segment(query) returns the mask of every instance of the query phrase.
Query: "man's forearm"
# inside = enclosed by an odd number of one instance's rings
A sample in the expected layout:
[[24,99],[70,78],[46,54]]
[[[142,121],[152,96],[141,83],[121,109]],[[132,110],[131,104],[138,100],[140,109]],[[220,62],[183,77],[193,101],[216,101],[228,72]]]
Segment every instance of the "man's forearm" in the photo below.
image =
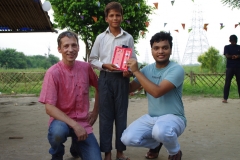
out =
[[240,58],[240,55],[236,55],[238,54],[234,55],[226,55],[224,56],[228,59],[236,59]]
[[158,91],[157,89],[159,86],[155,84],[145,77],[140,71],[137,71],[133,73],[136,77],[145,91],[152,95],[154,97],[158,96]]
[[94,112],[98,113],[99,111],[99,102],[98,104],[99,100],[99,95],[97,89],[95,89],[95,98],[93,112]]
[[229,59],[232,59],[232,55],[225,54],[225,57]]
[[49,104],[45,104],[46,112],[47,114],[55,119],[62,121],[69,125],[69,126],[73,128],[75,124],[76,126],[77,122],[72,119],[63,112],[56,107],[52,105]]

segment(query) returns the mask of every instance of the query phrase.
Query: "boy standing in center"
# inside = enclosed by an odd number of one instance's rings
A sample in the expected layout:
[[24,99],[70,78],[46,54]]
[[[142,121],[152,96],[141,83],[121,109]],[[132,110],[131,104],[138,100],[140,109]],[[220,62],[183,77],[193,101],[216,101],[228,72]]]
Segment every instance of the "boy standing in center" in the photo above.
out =
[[97,36],[96,40],[93,46],[89,59],[91,64],[96,68],[100,69],[100,74],[98,82],[99,90],[99,105],[100,147],[101,152],[105,152],[105,156],[104,160],[111,160],[112,141],[113,131],[113,124],[115,120],[116,135],[115,146],[117,150],[117,154],[116,156],[117,160],[131,160],[125,156],[124,157],[123,151],[126,150],[126,146],[120,140],[121,136],[127,125],[128,94],[129,88],[129,77],[133,74],[128,71],[120,71],[112,62],[114,50],[116,46],[126,46],[132,49],[132,58],[136,58],[134,51],[134,42],[133,37],[121,28],[120,25],[123,19],[123,10],[121,4],[117,2],[111,2],[105,6],[105,21],[110,25],[104,32]]

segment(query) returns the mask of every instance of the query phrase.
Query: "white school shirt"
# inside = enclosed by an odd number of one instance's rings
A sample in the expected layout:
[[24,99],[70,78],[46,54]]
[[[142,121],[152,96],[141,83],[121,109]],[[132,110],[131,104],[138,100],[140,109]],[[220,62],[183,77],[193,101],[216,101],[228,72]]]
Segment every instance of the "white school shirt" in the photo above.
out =
[[124,45],[127,46],[132,49],[132,54],[131,58],[133,58],[137,59],[136,55],[134,51],[134,41],[132,36],[121,28],[121,30],[120,34],[115,37],[110,31],[108,27],[105,31],[99,35],[97,37],[95,41],[90,54],[89,61],[94,68],[98,68],[99,70],[103,70],[102,65],[104,64],[108,64],[112,63],[112,61],[114,50],[116,46],[120,46]]

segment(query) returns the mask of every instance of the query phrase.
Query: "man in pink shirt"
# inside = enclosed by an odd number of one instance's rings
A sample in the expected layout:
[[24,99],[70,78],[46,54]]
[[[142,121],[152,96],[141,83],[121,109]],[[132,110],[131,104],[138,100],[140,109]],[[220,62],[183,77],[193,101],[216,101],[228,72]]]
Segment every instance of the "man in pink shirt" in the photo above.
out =
[[[48,69],[45,75],[39,99],[39,102],[45,104],[46,113],[50,116],[48,135],[48,139],[51,146],[49,152],[52,156],[52,160],[63,160],[64,151],[64,147],[63,143],[67,140],[67,136],[72,138],[72,144],[70,150],[73,157],[81,157],[82,160],[101,160],[101,153],[96,139],[94,135],[92,126],[95,122],[98,116],[98,104],[97,77],[90,64],[85,62],[78,61],[76,60],[79,50],[78,35],[70,31],[65,31],[60,34],[57,39],[58,45],[58,52],[62,54],[62,60]],[[89,113],[89,86],[95,87],[95,101],[93,110]]]

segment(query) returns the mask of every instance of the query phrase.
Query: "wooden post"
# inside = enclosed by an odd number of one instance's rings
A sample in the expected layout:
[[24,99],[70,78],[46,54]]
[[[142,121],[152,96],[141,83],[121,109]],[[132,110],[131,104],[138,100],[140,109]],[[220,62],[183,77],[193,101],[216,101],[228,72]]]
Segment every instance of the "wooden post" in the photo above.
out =
[[193,82],[194,80],[193,73],[194,72],[190,71],[190,79],[191,85],[195,84]]
[[22,72],[23,76],[24,84],[26,93],[28,91],[26,83],[26,79],[25,75],[26,77],[25,72]]

